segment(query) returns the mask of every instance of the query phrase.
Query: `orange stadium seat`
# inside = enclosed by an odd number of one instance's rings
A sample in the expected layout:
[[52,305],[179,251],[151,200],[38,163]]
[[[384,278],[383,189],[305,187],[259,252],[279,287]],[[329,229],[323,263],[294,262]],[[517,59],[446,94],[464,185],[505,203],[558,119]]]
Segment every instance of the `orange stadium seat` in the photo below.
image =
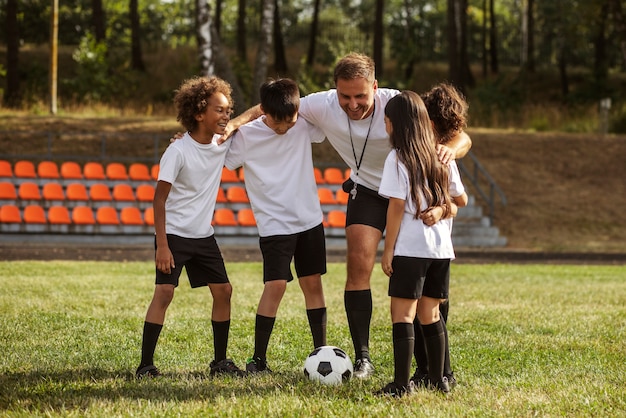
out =
[[0,200],[13,200],[17,199],[17,191],[14,184],[10,182],[0,182]]
[[229,170],[228,168],[224,167],[223,166],[221,177],[221,181],[224,182],[240,182],[237,172],[233,170]]
[[318,197],[321,204],[335,204],[337,203],[335,199],[333,191],[327,188],[321,187],[322,188],[318,188]]
[[147,165],[140,163],[134,163],[129,166],[128,173],[129,179],[135,181],[151,181],[153,180],[151,176]]
[[89,194],[90,200],[95,201],[112,201],[113,199],[109,188],[106,184],[100,183],[96,183],[91,186],[89,190]]
[[78,225],[95,225],[95,219],[93,211],[91,207],[85,206],[76,206],[72,211],[72,223]]
[[39,178],[46,179],[53,179],[55,180],[60,179],[59,169],[56,163],[51,161],[43,161],[38,164],[37,169],[37,174]]
[[50,224],[54,224],[67,225],[71,224],[71,220],[68,208],[64,206],[53,206],[48,209],[48,221]]
[[13,177],[13,172],[12,167],[10,162],[5,160],[0,160],[0,178],[5,177]]
[[239,225],[244,226],[256,226],[256,221],[253,212],[251,208],[243,208],[237,212],[237,220]]
[[334,167],[329,167],[324,170],[324,180],[329,184],[342,184],[345,179],[344,174],[341,169]]
[[83,179],[82,169],[78,163],[70,161],[61,163],[60,172],[61,178],[68,180],[78,180]]
[[42,196],[44,200],[51,201],[61,201],[65,199],[65,195],[61,184],[56,182],[50,182],[42,185]]
[[215,224],[221,226],[237,226],[238,224],[235,216],[233,211],[229,208],[219,208],[215,210],[214,217]]
[[216,201],[218,203],[227,203],[228,201],[226,197],[226,195],[223,188],[219,187],[218,190]]
[[126,225],[144,225],[144,222],[142,218],[141,211],[136,207],[126,207],[121,209],[120,214],[120,220],[121,224]]
[[10,205],[6,205],[0,206],[0,223],[21,223],[22,220],[19,208],[15,205]]
[[114,207],[107,206],[103,206],[98,208],[96,212],[96,222],[101,225],[119,225],[120,222],[117,211]]
[[152,202],[154,198],[155,189],[154,186],[147,184],[142,184],[136,187],[136,197],[138,201],[143,202]]
[[105,173],[104,168],[101,163],[97,162],[87,162],[83,168],[83,175],[85,179],[90,180],[106,180],[106,176]]
[[107,178],[114,181],[124,181],[128,180],[128,175],[126,167],[123,164],[115,162],[107,164],[105,173]]
[[31,182],[25,182],[20,184],[18,190],[18,195],[19,199],[24,200],[41,200],[41,195],[38,184]]
[[66,199],[73,201],[85,201],[89,200],[89,198],[86,186],[82,183],[72,183],[67,186],[66,193]]
[[153,164],[150,171],[151,176],[154,181],[156,181],[158,180],[159,168],[160,168],[159,164]]
[[47,222],[45,213],[44,208],[38,205],[29,205],[24,208],[23,219],[25,223],[34,224],[46,224]]
[[320,168],[316,167],[314,167],[314,175],[316,183],[317,184],[325,184],[325,180],[324,179],[323,174]]
[[328,223],[329,227],[334,228],[343,228],[345,227],[346,219],[346,213],[340,210],[333,210],[328,213]]
[[342,190],[344,189],[339,188],[336,192],[336,199],[337,203],[343,204],[347,204],[349,196],[349,194],[344,191]]
[[249,199],[246,192],[245,188],[240,186],[233,186],[228,188],[226,192],[226,197],[229,202],[234,203],[249,203]]
[[144,212],[144,221],[146,225],[153,226],[154,224],[154,212],[152,207],[148,207],[150,208],[146,208]]
[[136,201],[135,195],[133,189],[129,184],[124,183],[120,183],[113,186],[112,196],[115,201],[132,202]]
[[20,160],[15,163],[14,168],[14,173],[15,177],[26,178],[38,178],[35,170],[35,166],[33,162],[26,160]]

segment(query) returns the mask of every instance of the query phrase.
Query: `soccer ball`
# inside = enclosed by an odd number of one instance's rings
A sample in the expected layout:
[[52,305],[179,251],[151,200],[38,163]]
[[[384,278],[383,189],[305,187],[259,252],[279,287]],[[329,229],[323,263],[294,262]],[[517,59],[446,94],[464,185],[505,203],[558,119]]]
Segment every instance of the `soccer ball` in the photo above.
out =
[[353,372],[353,368],[351,360],[343,350],[334,346],[322,346],[315,349],[307,358],[304,363],[304,374],[311,380],[327,385],[339,385],[351,378]]

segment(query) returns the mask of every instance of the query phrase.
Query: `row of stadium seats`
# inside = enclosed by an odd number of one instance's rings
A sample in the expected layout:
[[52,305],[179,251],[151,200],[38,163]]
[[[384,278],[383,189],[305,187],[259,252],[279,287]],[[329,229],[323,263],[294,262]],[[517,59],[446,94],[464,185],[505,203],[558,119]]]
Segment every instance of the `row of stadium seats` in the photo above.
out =
[[[14,183],[18,184],[26,180],[44,182],[52,180],[67,182],[68,181],[85,180],[89,182],[120,181],[143,182],[154,182],[158,177],[159,165],[155,163],[151,166],[141,163],[134,163],[127,166],[118,162],[112,162],[105,165],[99,162],[86,162],[82,168],[77,162],[69,161],[58,164],[52,161],[42,161],[37,164],[28,160],[19,160],[12,166],[10,162],[5,160],[0,160],[0,180],[12,179]],[[340,185],[349,175],[349,169],[343,170],[336,167],[329,167],[323,170],[315,166],[314,171],[316,184]],[[236,171],[228,169],[224,167],[221,176],[222,183],[239,183],[244,181],[244,172],[243,168]]]
[[[45,232],[62,233],[75,232],[82,233],[137,234],[153,234],[154,217],[153,208],[149,207],[143,210],[133,206],[125,207],[120,209],[110,206],[102,206],[94,210],[88,206],[77,206],[70,210],[65,206],[52,206],[47,209],[38,205],[28,205],[22,211],[18,206],[9,204],[0,206],[0,231],[4,233],[17,233],[24,232],[41,233]],[[255,219],[251,208],[241,208],[236,212],[229,208],[224,207],[215,209],[213,224],[218,232],[229,234],[241,234],[241,228],[250,228],[245,234],[254,236],[257,232]],[[329,229],[338,228],[344,229],[345,223],[345,213],[340,210],[331,210],[324,219],[324,226]]]

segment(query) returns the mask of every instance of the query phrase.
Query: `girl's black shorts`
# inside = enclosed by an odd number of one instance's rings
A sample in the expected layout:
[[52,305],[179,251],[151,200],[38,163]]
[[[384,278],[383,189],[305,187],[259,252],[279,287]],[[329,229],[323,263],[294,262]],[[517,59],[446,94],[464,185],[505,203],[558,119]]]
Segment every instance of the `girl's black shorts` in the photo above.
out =
[[398,256],[394,256],[392,263],[393,272],[390,278],[388,296],[410,299],[418,299],[422,296],[425,296],[437,299],[447,299],[449,294],[450,259],[434,259],[410,257]]

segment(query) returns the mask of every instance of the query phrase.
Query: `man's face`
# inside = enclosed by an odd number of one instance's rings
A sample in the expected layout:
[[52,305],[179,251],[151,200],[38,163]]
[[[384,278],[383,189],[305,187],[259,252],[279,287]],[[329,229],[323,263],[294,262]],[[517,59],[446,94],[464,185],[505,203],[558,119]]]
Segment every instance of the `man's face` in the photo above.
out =
[[298,117],[297,113],[290,118],[282,120],[278,120],[270,115],[266,114],[264,120],[265,124],[277,134],[282,135],[284,134],[291,128],[295,125]]
[[342,79],[338,79],[336,83],[336,88],[340,107],[344,110],[350,119],[355,120],[359,120],[369,116],[373,110],[375,92],[377,88],[377,81],[370,82],[363,78],[358,78],[349,80]]

